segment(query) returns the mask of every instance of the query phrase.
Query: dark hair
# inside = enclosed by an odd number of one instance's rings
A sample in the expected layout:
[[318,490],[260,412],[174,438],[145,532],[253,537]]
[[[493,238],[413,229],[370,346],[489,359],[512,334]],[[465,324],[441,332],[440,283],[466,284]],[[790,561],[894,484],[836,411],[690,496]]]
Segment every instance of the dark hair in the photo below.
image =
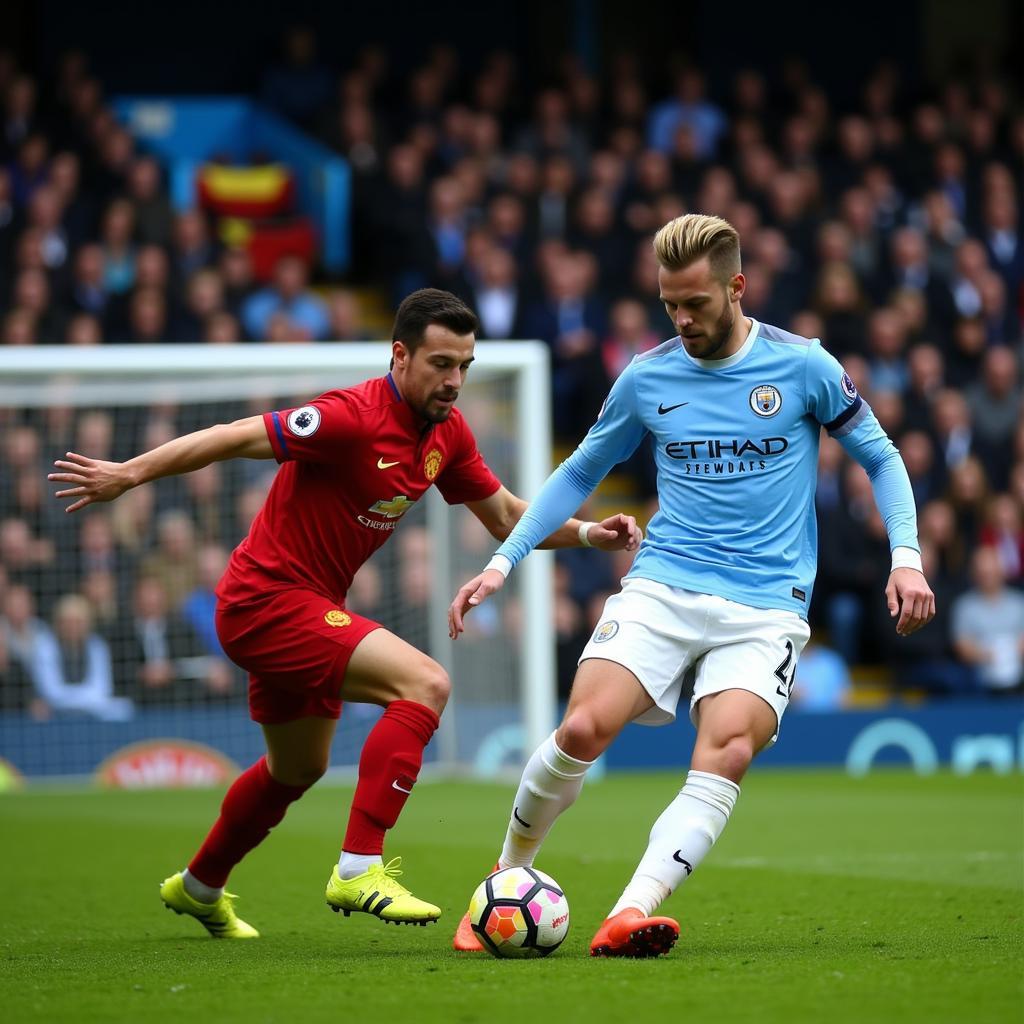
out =
[[437,289],[427,288],[414,291],[402,301],[397,311],[393,328],[393,341],[402,341],[412,354],[423,342],[426,329],[434,323],[446,328],[458,335],[475,334],[479,329],[479,322],[475,313],[460,299],[452,293]]

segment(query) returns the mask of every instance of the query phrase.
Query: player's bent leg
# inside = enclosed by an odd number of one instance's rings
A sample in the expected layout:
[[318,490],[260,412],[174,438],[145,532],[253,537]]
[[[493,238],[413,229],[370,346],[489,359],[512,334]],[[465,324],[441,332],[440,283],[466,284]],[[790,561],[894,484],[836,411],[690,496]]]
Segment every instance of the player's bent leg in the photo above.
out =
[[387,630],[378,629],[363,637],[349,658],[341,688],[342,699],[383,705],[386,711],[367,737],[360,759],[358,780],[339,861],[327,886],[327,901],[335,910],[371,912],[390,922],[427,923],[441,915],[438,907],[418,899],[396,881],[398,858],[384,865],[382,854],[385,835],[395,824],[418,779],[425,748],[433,736],[450,691],[449,677],[440,665]]
[[646,851],[628,885],[591,944],[592,956],[649,956],[668,951],[676,937],[665,947],[673,920],[650,917],[656,909],[697,868],[724,830],[740,792],[739,784],[755,753],[768,744],[779,726],[774,709],[753,692],[731,688],[703,697],[698,706],[698,736],[689,772],[682,790],[653,825]]

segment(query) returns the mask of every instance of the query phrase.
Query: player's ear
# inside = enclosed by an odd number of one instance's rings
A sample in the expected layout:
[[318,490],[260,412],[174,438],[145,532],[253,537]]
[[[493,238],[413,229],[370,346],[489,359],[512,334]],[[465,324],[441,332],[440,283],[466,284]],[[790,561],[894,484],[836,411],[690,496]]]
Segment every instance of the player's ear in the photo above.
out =
[[392,346],[392,354],[391,367],[393,370],[396,366],[401,369],[404,369],[410,354],[408,349],[402,341],[398,340],[394,340]]
[[739,301],[744,293],[746,281],[743,273],[738,273],[730,279],[729,286],[729,293],[731,301]]

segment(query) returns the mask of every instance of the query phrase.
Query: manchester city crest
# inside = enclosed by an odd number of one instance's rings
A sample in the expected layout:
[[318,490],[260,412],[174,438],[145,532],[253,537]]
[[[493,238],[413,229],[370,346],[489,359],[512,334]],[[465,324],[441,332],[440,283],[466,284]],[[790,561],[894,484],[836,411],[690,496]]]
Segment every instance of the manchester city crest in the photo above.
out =
[[774,385],[764,384],[756,387],[751,391],[749,399],[750,409],[759,416],[766,418],[774,416],[781,410],[783,401],[781,393]]

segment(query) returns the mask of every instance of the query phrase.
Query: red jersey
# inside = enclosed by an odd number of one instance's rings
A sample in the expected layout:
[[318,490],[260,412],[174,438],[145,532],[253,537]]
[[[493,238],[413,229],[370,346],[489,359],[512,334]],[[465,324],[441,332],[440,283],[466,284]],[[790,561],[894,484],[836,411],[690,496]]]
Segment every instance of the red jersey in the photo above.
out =
[[263,506],[253,521],[248,535],[236,549],[216,592],[222,602],[243,602],[292,585],[317,592],[341,604],[357,570],[392,534],[404,513],[434,484],[450,505],[481,500],[494,494],[501,484],[482,459],[473,436],[460,412],[453,408],[446,422],[421,425],[401,396],[390,374],[349,388],[329,391],[301,408],[264,413],[264,423],[277,461],[282,464]]

